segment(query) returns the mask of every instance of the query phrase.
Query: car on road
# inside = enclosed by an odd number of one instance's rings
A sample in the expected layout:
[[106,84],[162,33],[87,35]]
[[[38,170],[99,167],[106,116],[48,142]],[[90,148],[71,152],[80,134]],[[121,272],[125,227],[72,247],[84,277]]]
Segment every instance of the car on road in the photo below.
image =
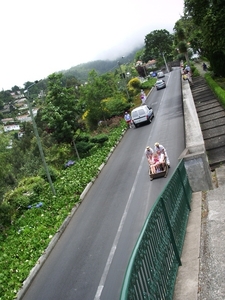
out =
[[132,124],[136,127],[137,127],[141,124],[146,123],[150,124],[152,120],[154,117],[154,113],[152,108],[147,106],[148,105],[142,105],[138,107],[137,107],[131,111],[131,118]]
[[157,73],[157,78],[161,78],[165,77],[165,74],[161,71]]
[[150,76],[153,77],[157,77],[157,73],[152,71],[151,73],[150,71]]
[[166,84],[164,80],[160,79],[161,80],[157,80],[155,84],[155,86],[157,90],[161,89],[166,88]]

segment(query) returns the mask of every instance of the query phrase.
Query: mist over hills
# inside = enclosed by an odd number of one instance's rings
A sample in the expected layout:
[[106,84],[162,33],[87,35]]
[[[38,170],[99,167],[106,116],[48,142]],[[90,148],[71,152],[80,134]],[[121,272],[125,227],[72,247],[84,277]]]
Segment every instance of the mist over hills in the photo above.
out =
[[138,51],[143,48],[136,48],[129,54],[123,57],[121,56],[114,60],[98,60],[92,61],[85,63],[80,64],[71,68],[67,70],[62,70],[58,72],[65,74],[63,75],[66,77],[71,77],[73,76],[80,81],[83,82],[87,81],[89,72],[94,69],[99,75],[112,71],[113,72],[117,67],[118,69],[118,61],[122,64],[130,63],[133,62],[137,51]]
[[[116,70],[117,67],[118,69],[118,60],[121,64],[125,64],[134,62],[134,61],[137,51],[143,49],[144,45],[137,47],[130,52],[130,53],[125,56],[120,56],[118,55],[117,59],[112,60],[108,59],[104,60],[98,60],[90,61],[86,63],[82,63],[78,65],[74,66],[69,69],[65,70],[56,71],[53,73],[62,73],[64,78],[64,83],[67,78],[75,77],[80,83],[84,83],[87,81],[89,72],[93,70],[94,70],[100,75],[104,74],[108,72],[112,72]],[[40,81],[36,86],[41,89],[46,90],[47,86],[47,77],[45,78],[41,78],[43,79],[38,81]],[[32,81],[27,81],[28,85],[32,83]],[[14,87],[18,87],[16,84]],[[10,92],[11,90],[12,89],[7,90]],[[51,75],[50,73],[48,76]]]

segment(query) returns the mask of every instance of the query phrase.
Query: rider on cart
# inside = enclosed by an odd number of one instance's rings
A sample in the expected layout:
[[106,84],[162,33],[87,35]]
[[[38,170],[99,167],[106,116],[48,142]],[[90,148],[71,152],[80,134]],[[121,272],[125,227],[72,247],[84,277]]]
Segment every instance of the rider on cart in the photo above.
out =
[[170,161],[166,151],[165,147],[157,142],[155,144],[155,152],[157,152],[161,157],[161,161],[163,160],[164,162],[164,158],[166,158],[167,164],[170,169]]
[[149,165],[152,164],[153,155],[154,153],[153,149],[149,146],[147,146],[145,150],[145,154],[147,159],[149,163]]

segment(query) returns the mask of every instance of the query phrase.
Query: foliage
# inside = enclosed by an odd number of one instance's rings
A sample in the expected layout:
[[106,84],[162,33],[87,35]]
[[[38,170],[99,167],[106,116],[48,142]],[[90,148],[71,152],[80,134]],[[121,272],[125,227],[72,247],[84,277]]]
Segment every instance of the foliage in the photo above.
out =
[[[73,157],[74,155],[74,154],[71,144],[64,143],[60,143],[60,144],[55,143],[50,146],[52,147],[45,148],[45,155],[47,163],[51,165],[57,169],[60,170],[68,159],[69,157]],[[44,142],[43,145],[45,146]]]
[[0,232],[2,232],[8,228],[11,224],[12,208],[11,206],[5,203],[1,203],[3,204],[0,204]]
[[185,59],[189,65],[188,48],[188,38],[186,30],[185,32],[185,27],[183,19],[177,21],[174,27],[174,40],[176,44],[176,48],[178,49],[179,54],[184,55]]
[[144,55],[145,48],[141,48],[143,49],[138,50],[135,55],[135,61],[143,60],[142,59],[142,58]]
[[147,77],[147,70],[146,66],[142,64],[138,64],[136,67],[136,70],[139,75],[139,76],[144,78]]
[[[79,200],[79,196],[90,181],[97,175],[99,166],[105,161],[111,148],[115,145],[126,127],[125,122],[121,122],[119,127],[112,129],[108,135],[108,140],[104,142],[104,146],[96,149],[92,156],[79,160],[76,164],[71,167],[61,171],[60,175],[54,183],[57,196],[52,195],[49,185],[45,185],[44,190],[39,190],[41,180],[39,176],[37,180],[34,178],[23,181],[13,195],[8,195],[8,200],[13,201],[15,206],[22,200],[24,208],[22,216],[15,218],[11,226],[0,237],[0,299],[4,300],[9,299],[14,299],[23,282],[40,257],[59,228],[74,206]],[[25,207],[29,201],[35,201],[31,203],[42,203],[42,205],[32,205],[28,210]],[[33,196],[37,194],[38,190],[38,199]],[[6,223],[10,221],[6,216]],[[33,189],[29,189],[32,185]]]
[[[13,186],[14,182],[13,169],[9,159],[11,151],[10,150],[12,149],[7,149],[7,147],[9,144],[10,139],[9,136],[6,136],[2,134],[0,134],[0,170],[1,168],[0,177],[0,204],[4,193],[4,189],[6,182],[6,180],[9,184],[9,185]],[[9,181],[10,178],[13,179]]]
[[96,129],[100,120],[103,120],[108,117],[105,108],[104,102],[102,100],[110,97],[118,93],[117,88],[117,83],[114,76],[111,74],[107,74],[100,76],[97,75],[96,71],[91,71],[88,78],[88,84],[87,84],[81,88],[81,96],[82,100],[85,104],[85,107],[88,112],[86,116],[87,125],[91,130]]
[[89,151],[94,147],[94,144],[86,141],[78,141],[76,144],[78,152],[79,152],[81,157],[83,158],[89,155]]
[[81,112],[79,110],[76,102],[73,88],[69,88],[63,87],[61,81],[62,75],[61,73],[57,74],[54,73],[48,77],[49,81],[48,83],[49,89],[46,99],[46,103],[42,110],[42,120],[47,123],[48,128],[52,133],[55,139],[59,142],[71,142],[74,134],[79,127],[78,121]]
[[7,104],[13,101],[13,98],[10,92],[11,91],[6,90],[8,91],[1,90],[3,91],[0,91],[0,105],[3,106],[3,104]]
[[101,134],[93,137],[91,137],[90,141],[93,143],[98,143],[102,145],[107,141],[108,141],[109,138],[108,137],[106,134]]
[[205,80],[206,78],[207,83],[218,98],[220,101],[223,107],[225,108],[225,90],[223,89],[219,86],[218,85],[212,78],[209,73],[208,75],[206,72],[205,76]]
[[148,79],[148,80],[142,83],[141,84],[141,88],[144,89],[152,89],[150,88],[154,87],[155,83],[157,79],[155,78],[151,78],[153,77],[149,78]]
[[[59,171],[55,168],[53,166],[49,166],[48,168],[49,174],[51,178],[52,182],[56,181],[56,180],[59,175]],[[43,166],[39,171],[39,176],[47,182],[48,182],[48,179],[45,168]]]
[[[109,72],[111,72],[117,68],[118,66],[118,60],[122,59],[121,58],[121,57],[116,58],[118,59],[112,60],[98,60],[80,64],[71,68],[63,73],[64,77],[66,78],[69,76],[73,76],[77,78],[81,83],[84,83],[88,81],[88,77],[90,72],[94,70],[96,71],[99,76],[100,76]],[[141,48],[137,47],[131,53],[124,57],[123,58],[123,63],[126,64],[134,60],[136,54],[140,49]]]
[[128,88],[129,93],[131,96],[135,96],[138,92],[139,94],[141,84],[140,80],[136,77],[134,78],[133,78],[129,81],[127,86]]
[[79,141],[77,142],[81,141],[88,142],[90,139],[90,135],[85,132],[83,132],[77,137],[76,141]]
[[199,76],[200,75],[198,69],[194,66],[192,64],[191,69],[193,78],[194,77]]
[[118,95],[109,98],[105,100],[101,100],[104,102],[105,111],[108,113],[104,115],[107,116],[105,117],[111,118],[115,116],[118,116],[124,113],[124,111],[128,110],[130,107],[130,103],[127,102],[127,98],[126,100],[124,97]]
[[210,65],[216,75],[225,76],[225,42],[222,37],[224,33],[225,27],[224,21],[225,13],[224,1],[214,1],[213,4],[209,1],[205,0],[185,0],[185,8],[187,12],[193,19],[194,24],[199,27],[200,27],[202,35],[202,42],[204,51],[203,55],[207,56],[210,62]]
[[168,55],[170,54],[172,50],[173,40],[173,35],[168,32],[168,31],[164,29],[162,30],[155,30],[148,34],[145,38],[145,50],[143,58],[145,62],[146,62],[151,59],[160,57],[164,53]]
[[129,81],[128,86],[130,88],[139,89],[141,84],[140,80],[136,77],[137,78],[133,78]]

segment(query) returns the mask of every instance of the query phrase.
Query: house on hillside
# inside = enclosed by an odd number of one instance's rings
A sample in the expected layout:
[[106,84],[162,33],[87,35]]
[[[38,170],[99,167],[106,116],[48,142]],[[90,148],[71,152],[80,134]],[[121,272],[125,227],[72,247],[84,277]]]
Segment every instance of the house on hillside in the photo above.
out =
[[3,126],[4,130],[4,132],[15,131],[13,130],[19,131],[20,129],[20,125],[12,124],[11,125],[7,125]]
[[156,60],[151,60],[146,63],[146,68],[149,69],[155,69],[156,67],[156,62],[157,64]]
[[16,119],[17,120],[22,123],[23,122],[31,122],[32,121],[30,116],[28,115],[30,114],[25,114],[23,115],[17,116]]
[[0,121],[4,124],[10,123],[14,123],[14,119],[12,118],[5,118]]

